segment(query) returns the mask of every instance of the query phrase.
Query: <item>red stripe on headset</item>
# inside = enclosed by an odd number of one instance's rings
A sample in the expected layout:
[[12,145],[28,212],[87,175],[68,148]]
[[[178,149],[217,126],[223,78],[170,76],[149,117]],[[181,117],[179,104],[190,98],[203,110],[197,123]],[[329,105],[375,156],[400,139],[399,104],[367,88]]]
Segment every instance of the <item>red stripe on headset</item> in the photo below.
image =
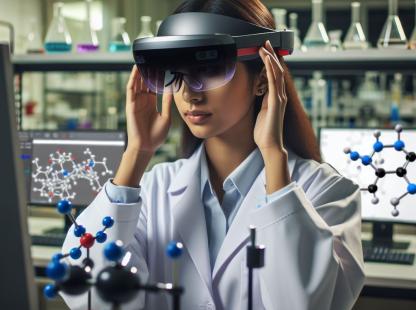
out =
[[[245,48],[237,49],[237,57],[238,57],[257,54],[259,49],[258,47],[252,47],[248,48]],[[274,50],[277,55],[284,56],[289,55],[289,51],[288,50],[278,49],[274,49]]]

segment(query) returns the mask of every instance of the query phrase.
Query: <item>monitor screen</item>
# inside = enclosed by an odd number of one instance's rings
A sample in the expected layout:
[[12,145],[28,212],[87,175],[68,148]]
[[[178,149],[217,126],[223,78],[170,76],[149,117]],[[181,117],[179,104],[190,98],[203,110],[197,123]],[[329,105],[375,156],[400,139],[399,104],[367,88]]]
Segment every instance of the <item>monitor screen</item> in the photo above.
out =
[[[394,173],[388,173],[382,178],[378,179],[376,195],[379,201],[376,205],[372,202],[375,195],[366,191],[361,191],[362,203],[362,216],[363,220],[375,221],[385,221],[411,223],[416,223],[416,195],[408,194],[401,198],[397,208],[399,215],[395,217],[391,214],[393,207],[389,201],[393,198],[398,198],[407,192],[407,181],[402,177],[397,176],[395,172],[398,167],[403,167],[406,162],[406,154],[402,151],[397,151],[391,147],[385,147],[381,152],[375,152],[372,158],[372,162],[376,168],[383,168],[387,171],[394,171]],[[319,135],[321,153],[324,161],[329,163],[341,174],[359,184],[360,188],[367,188],[376,181],[375,171],[370,165],[366,166],[362,164],[360,158],[356,161],[351,160],[349,154],[344,153],[344,148],[348,147],[353,151],[357,151],[361,156],[366,155],[370,156],[373,150],[373,146],[376,141],[374,134],[376,129],[344,128],[321,128]],[[405,150],[408,152],[416,152],[416,129],[403,129],[400,135],[401,140],[405,143]],[[383,143],[385,146],[394,144],[398,137],[397,132],[393,129],[381,129],[379,141]],[[410,162],[407,166],[407,177],[411,183],[416,183],[416,162]]]
[[20,139],[21,158],[24,162],[26,181],[28,185],[28,199],[30,204],[54,205],[62,199],[69,199],[74,206],[83,207],[89,205],[106,181],[114,176],[125,148],[125,133],[120,131],[21,131],[19,135]]

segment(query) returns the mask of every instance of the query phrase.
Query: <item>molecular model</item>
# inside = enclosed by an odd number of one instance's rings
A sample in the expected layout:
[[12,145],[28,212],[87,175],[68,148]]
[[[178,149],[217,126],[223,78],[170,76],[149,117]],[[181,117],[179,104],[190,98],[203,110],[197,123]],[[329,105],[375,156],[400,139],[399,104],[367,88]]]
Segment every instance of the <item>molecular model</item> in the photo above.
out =
[[[33,192],[39,192],[41,197],[47,197],[49,202],[52,202],[52,197],[59,197],[59,199],[74,199],[76,195],[76,192],[71,192],[72,187],[78,184],[77,182],[82,179],[87,180],[93,191],[98,192],[102,187],[97,169],[99,165],[103,170],[100,175],[104,176],[113,174],[113,171],[108,169],[105,156],[101,161],[95,161],[95,156],[88,147],[83,153],[89,158],[78,163],[76,162],[74,157],[71,152],[67,153],[59,150],[55,152],[56,157],[51,153],[48,160],[49,165],[44,168],[39,165],[39,158],[35,158],[32,162],[36,168],[32,174],[34,182],[38,182],[42,185],[38,188],[34,187]],[[73,169],[70,171],[65,167],[69,166]]]
[[[404,179],[407,183],[407,188],[405,193],[398,197],[391,198],[390,202],[393,207],[391,214],[395,217],[399,215],[399,212],[397,208],[402,198],[409,194],[413,195],[416,194],[416,184],[409,181],[406,168],[410,162],[414,162],[416,159],[416,153],[406,151],[404,142],[400,139],[400,135],[403,129],[401,125],[397,124],[394,129],[397,133],[398,137],[394,144],[390,145],[385,145],[379,140],[382,133],[378,130],[376,130],[373,135],[377,139],[373,146],[373,150],[371,155],[365,155],[361,156],[357,151],[351,151],[351,147],[347,147],[343,150],[345,154],[349,154],[351,160],[355,161],[361,158],[361,163],[365,166],[370,165],[375,170],[376,180],[366,188],[360,189],[366,191],[374,195],[371,201],[374,204],[378,204],[379,198],[375,195],[378,189],[377,184],[378,180],[385,177],[388,174],[395,174],[399,177]],[[392,171],[387,171],[384,169],[373,164],[373,155],[380,152],[385,148],[393,148],[397,151],[405,153],[405,162],[403,165]]]
[[[44,287],[44,294],[46,298],[54,298],[60,290],[69,295],[79,295],[88,292],[88,309],[91,310],[91,286],[95,287],[101,299],[112,304],[113,309],[117,309],[122,303],[126,303],[132,300],[138,291],[142,290],[152,292],[166,292],[172,295],[172,304],[174,310],[180,310],[180,297],[183,292],[183,288],[178,286],[178,280],[177,263],[173,262],[173,269],[174,279],[173,283],[158,283],[154,285],[142,284],[134,269],[129,270],[121,265],[120,261],[124,255],[123,245],[121,241],[110,242],[104,248],[104,256],[113,263],[99,272],[95,281],[92,278],[91,272],[95,264],[89,256],[89,249],[94,245],[95,241],[99,243],[104,243],[107,239],[106,229],[111,228],[114,224],[114,219],[108,216],[104,217],[102,221],[104,228],[93,236],[91,233],[86,232],[85,226],[79,225],[71,214],[72,206],[70,200],[61,200],[57,205],[58,212],[67,215],[74,224],[74,235],[80,238],[80,245],[71,249],[67,254],[58,253],[53,256],[50,263],[46,266],[46,275],[56,282],[53,284],[49,284]],[[181,256],[183,247],[181,243],[177,242],[172,242],[167,245],[166,253],[170,258],[175,259]],[[69,256],[75,260],[79,259],[82,254],[81,248],[86,248],[86,257],[80,266],[68,264],[63,260]]]

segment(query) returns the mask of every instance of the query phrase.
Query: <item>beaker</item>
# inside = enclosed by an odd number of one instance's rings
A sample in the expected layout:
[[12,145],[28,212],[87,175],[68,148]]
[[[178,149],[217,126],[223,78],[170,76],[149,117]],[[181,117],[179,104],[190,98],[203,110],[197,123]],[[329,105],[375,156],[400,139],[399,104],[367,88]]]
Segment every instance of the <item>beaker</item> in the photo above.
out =
[[407,48],[407,39],[405,34],[400,20],[397,14],[398,12],[398,4],[397,0],[389,0],[389,11],[388,16],[378,40],[377,46],[380,48],[387,48],[392,47],[403,48]]
[[115,17],[112,21],[112,33],[111,40],[109,46],[109,51],[112,52],[126,51],[130,51],[131,47],[131,44],[129,36],[125,29],[126,18],[122,17]]
[[70,34],[68,30],[63,16],[62,11],[64,4],[61,2],[56,2],[53,6],[53,17],[48,29],[44,45],[46,51],[51,53],[56,52],[67,52],[71,51],[72,47],[72,40]]
[[289,27],[294,33],[294,50],[296,50],[300,49],[301,45],[301,41],[299,35],[299,30],[297,26],[298,14],[296,13],[290,13],[289,16]]
[[152,37],[154,36],[151,30],[150,24],[152,19],[151,16],[141,16],[140,21],[141,19],[141,30],[137,38]]
[[91,23],[91,4],[92,0],[85,0],[86,14],[86,20],[84,23],[81,35],[80,43],[77,44],[77,51],[82,53],[85,52],[94,52],[98,50],[99,50],[99,44],[97,36],[95,30],[92,28]]
[[415,3],[415,19],[414,28],[411,36],[409,41],[409,45],[410,49],[416,49],[416,0]]
[[308,30],[305,38],[303,44],[303,49],[327,49],[329,45],[329,38],[323,22],[323,4],[322,0],[312,0],[312,22]]
[[287,11],[286,9],[278,8],[274,8],[271,10],[274,17],[276,28],[275,26],[275,30],[284,30],[288,28],[286,24],[286,17]]
[[360,19],[360,10],[361,4],[358,2],[351,2],[351,24],[344,40],[343,45],[345,49],[368,49],[368,43],[361,24]]

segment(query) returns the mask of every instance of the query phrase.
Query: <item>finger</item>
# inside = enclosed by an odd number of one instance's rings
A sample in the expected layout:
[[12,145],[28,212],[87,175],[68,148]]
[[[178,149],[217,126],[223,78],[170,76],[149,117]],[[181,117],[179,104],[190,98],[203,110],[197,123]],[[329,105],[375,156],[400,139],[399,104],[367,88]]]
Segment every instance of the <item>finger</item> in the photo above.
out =
[[279,94],[281,94],[285,99],[286,97],[285,84],[284,73],[283,68],[280,63],[277,56],[275,58],[267,49],[263,48],[261,50],[267,55],[271,56],[272,64],[274,71],[276,77],[277,83],[277,87],[279,90]]
[[161,116],[168,119],[169,121],[171,118],[171,106],[173,99],[173,94],[171,93],[165,92],[164,94],[163,92],[162,103],[162,107]]
[[281,72],[284,72],[283,66],[280,63],[279,59],[274,50],[269,40],[267,40],[266,43],[266,48],[267,50],[271,55],[273,59],[274,60],[275,60]]
[[264,53],[260,53],[260,55],[264,63],[266,68],[266,72],[268,80],[268,87],[269,91],[272,96],[275,96],[276,87],[276,83],[275,74],[270,57],[270,55]]
[[126,88],[126,92],[127,100],[131,101],[132,97],[133,99],[135,95],[135,82],[138,74],[138,70],[136,66],[137,65],[134,65],[131,72]]

